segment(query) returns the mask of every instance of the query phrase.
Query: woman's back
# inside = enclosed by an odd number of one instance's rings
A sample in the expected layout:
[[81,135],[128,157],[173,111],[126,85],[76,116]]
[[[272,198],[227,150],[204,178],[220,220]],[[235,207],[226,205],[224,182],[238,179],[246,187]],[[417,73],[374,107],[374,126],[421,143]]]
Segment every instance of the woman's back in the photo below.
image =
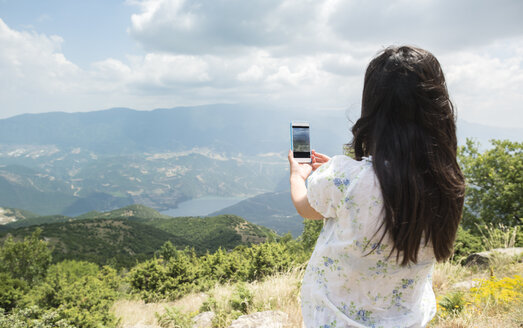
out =
[[[353,139],[348,148],[356,160],[343,155],[330,160],[324,155],[312,152],[312,166],[299,165],[289,152],[291,192],[293,202],[301,216],[313,219],[325,218],[325,223],[303,280],[302,297],[304,322],[309,327],[420,327],[425,325],[435,313],[435,301],[430,279],[433,263],[450,257],[461,215],[464,197],[464,178],[456,159],[457,143],[454,110],[447,91],[444,75],[437,59],[430,52],[417,48],[405,46],[386,48],[371,61],[365,73],[361,116],[352,128]],[[313,169],[318,169],[310,176],[308,190],[304,184]]]
[[307,327],[323,327],[328,324],[332,327],[419,327],[426,324],[432,317],[436,310],[430,277],[435,259],[431,247],[423,247],[418,254],[418,263],[403,267],[396,263],[396,257],[390,257],[391,245],[384,240],[379,245],[376,241],[377,231],[381,224],[383,213],[383,202],[379,183],[374,172],[371,159],[365,158],[361,161],[356,161],[346,156],[336,156],[309,177],[308,196],[309,202],[316,210],[327,218],[307,268],[302,287],[302,311]]

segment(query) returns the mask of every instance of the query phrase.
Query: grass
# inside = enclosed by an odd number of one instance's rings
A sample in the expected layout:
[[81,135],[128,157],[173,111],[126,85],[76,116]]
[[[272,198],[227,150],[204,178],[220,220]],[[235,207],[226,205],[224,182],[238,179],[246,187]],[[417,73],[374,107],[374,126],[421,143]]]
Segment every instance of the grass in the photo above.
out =
[[[517,278],[523,271],[523,265],[519,259],[498,255],[493,260],[490,268],[466,267],[448,262],[436,264],[433,277],[433,286],[439,304],[437,315],[429,324],[429,328],[461,328],[470,327],[485,328],[490,327],[519,328],[523,327],[523,278]],[[175,302],[146,304],[138,300],[121,300],[115,303],[113,310],[116,316],[121,318],[121,327],[159,327],[158,317],[165,313],[166,308],[175,308],[181,312],[191,316],[200,312],[203,304],[212,300],[214,308],[219,310],[222,316],[220,326],[227,327],[234,318],[241,314],[233,308],[238,284],[215,285],[208,293],[195,293],[187,295]],[[289,317],[288,327],[302,327],[299,293],[300,283],[304,273],[302,269],[270,277],[262,281],[242,285],[247,289],[252,298],[245,310],[249,313],[270,310],[284,311]],[[445,304],[449,308],[444,308],[441,304]],[[467,281],[467,284],[456,285]]]

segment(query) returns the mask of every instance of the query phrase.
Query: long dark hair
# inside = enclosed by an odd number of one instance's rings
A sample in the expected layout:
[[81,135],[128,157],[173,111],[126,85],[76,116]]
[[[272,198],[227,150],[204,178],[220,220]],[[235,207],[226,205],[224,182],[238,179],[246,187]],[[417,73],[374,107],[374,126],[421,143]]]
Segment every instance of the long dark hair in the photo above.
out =
[[443,73],[438,61],[430,52],[409,46],[387,48],[376,56],[370,63],[366,71],[364,83],[361,116],[352,129],[353,139],[349,146],[358,161],[364,156],[372,155],[374,169],[380,184],[384,203],[384,221],[377,231],[382,231],[380,242],[388,235],[392,243],[391,255],[395,253],[396,259],[402,266],[417,262],[419,247],[430,242],[437,260],[442,261],[450,257],[463,208],[465,181],[456,159],[457,143],[454,109],[449,97]]

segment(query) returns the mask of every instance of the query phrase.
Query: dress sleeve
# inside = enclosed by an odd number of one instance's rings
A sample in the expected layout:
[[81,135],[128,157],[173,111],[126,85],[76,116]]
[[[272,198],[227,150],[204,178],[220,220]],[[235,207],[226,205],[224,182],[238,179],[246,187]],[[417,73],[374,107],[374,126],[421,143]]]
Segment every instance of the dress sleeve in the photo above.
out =
[[343,169],[343,160],[342,156],[335,156],[328,162],[324,164],[313,173],[308,179],[307,195],[309,203],[315,210],[326,218],[333,218],[337,217],[337,211],[342,206],[345,201],[345,194],[350,182],[349,177]]

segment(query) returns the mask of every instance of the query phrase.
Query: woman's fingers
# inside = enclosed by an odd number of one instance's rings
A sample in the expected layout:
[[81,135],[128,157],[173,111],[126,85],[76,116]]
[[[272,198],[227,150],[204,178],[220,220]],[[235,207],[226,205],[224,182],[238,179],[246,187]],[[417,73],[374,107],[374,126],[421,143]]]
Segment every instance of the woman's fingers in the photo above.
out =
[[317,152],[313,150],[312,153],[318,163],[324,163],[329,161],[330,159],[330,157],[324,154],[320,153]]

